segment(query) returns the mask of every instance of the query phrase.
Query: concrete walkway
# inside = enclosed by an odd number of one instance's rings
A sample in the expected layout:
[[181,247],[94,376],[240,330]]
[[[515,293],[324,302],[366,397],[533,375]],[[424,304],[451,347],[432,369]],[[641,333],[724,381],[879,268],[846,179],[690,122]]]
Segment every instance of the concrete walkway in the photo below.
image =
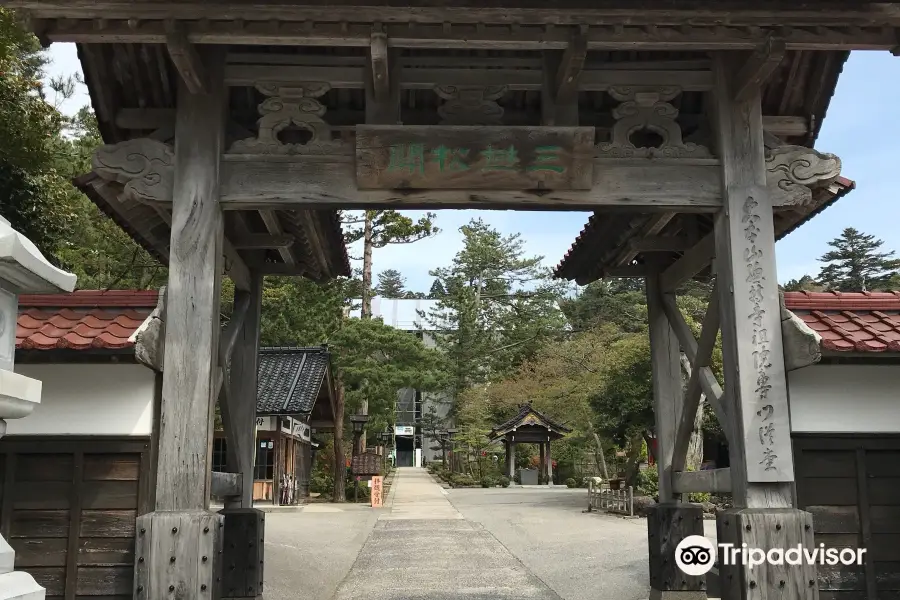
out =
[[451,600],[526,599],[559,600],[559,596],[527,568],[504,546],[480,524],[466,520],[450,503],[444,490],[422,468],[400,468],[396,475],[391,506],[379,518],[352,568],[335,593],[335,600]]

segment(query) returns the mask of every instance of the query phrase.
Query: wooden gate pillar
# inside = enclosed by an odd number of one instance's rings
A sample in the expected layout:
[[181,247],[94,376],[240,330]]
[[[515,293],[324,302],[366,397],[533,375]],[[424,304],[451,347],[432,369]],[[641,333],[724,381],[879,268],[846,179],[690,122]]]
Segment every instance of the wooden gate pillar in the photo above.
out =
[[206,85],[192,93],[183,81],[179,85],[176,115],[175,160],[166,315],[166,331],[154,511],[136,519],[134,598],[141,600],[170,600],[174,598],[211,599],[219,597],[223,517],[208,510],[210,494],[210,464],[215,402],[221,382],[218,362],[220,290],[223,262],[223,216],[219,204],[219,161],[222,153],[227,96],[224,81],[224,54],[217,52],[199,54],[189,47],[192,59]]
[[249,291],[236,290],[232,319],[239,328],[235,331],[226,330],[226,334],[234,334],[234,339],[230,341],[230,366],[228,378],[220,396],[223,425],[227,435],[227,470],[241,475],[240,495],[225,499],[225,507],[220,513],[224,518],[223,539],[222,598],[255,598],[263,595],[265,513],[253,507],[254,460],[256,451],[255,421],[256,415],[260,324],[263,278],[259,273],[251,273]]
[[[718,515],[718,542],[766,550],[799,545],[812,546],[812,515],[791,508],[794,474],[776,271],[773,206],[766,187],[765,156],[761,111],[760,82],[773,59],[762,50],[750,58],[722,54],[714,58],[716,132],[723,179],[724,205],[715,222],[716,261],[725,377],[724,405],[731,436],[729,446],[731,486],[735,509]],[[749,598],[775,598],[793,600],[817,598],[815,568],[796,565],[760,565],[752,569],[722,565],[720,552],[722,600],[745,600]]]
[[664,309],[664,301],[674,302],[674,297],[665,298],[658,273],[654,271],[647,275],[646,282],[652,373],[653,400],[657,446],[655,458],[659,475],[659,504],[654,506],[648,518],[648,539],[651,600],[701,600],[706,597],[704,577],[690,577],[680,572],[675,563],[675,549],[684,538],[691,535],[703,535],[702,510],[700,506],[680,502],[681,496],[673,490],[672,470],[677,426],[680,421],[684,403],[679,342]]

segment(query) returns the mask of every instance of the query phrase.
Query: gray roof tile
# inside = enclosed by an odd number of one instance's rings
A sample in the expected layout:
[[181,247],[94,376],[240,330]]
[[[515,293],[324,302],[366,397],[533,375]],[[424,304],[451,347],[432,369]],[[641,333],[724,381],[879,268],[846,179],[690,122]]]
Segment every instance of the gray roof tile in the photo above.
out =
[[257,414],[264,415],[281,415],[310,413],[325,379],[330,362],[330,354],[326,347],[289,348],[280,347],[276,348],[261,348],[258,373]]

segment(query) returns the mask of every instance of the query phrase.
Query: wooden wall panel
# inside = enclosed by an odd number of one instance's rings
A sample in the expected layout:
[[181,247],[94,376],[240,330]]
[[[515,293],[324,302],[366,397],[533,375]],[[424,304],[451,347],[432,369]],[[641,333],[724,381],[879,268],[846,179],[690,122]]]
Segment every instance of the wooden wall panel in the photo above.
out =
[[0,517],[5,517],[11,543],[16,550],[16,566],[27,569],[47,591],[47,598],[107,600],[124,600],[131,598],[133,579],[135,521],[141,507],[149,506],[151,463],[149,438],[128,439],[63,437],[19,438],[14,436],[0,441]]
[[800,507],[814,514],[815,542],[836,548],[866,548],[866,563],[863,567],[818,566],[820,600],[900,600],[900,435],[818,435],[796,435],[794,439],[797,480],[797,494]]

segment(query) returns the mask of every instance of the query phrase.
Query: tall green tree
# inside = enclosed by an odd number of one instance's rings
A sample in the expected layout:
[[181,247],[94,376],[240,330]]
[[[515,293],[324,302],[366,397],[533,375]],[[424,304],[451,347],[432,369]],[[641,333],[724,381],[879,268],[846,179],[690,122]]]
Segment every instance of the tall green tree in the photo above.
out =
[[405,288],[405,279],[400,272],[394,269],[386,269],[378,274],[378,282],[374,290],[377,295],[387,298],[403,298],[407,296],[407,292]]
[[566,322],[557,304],[563,291],[562,285],[551,279],[549,271],[541,266],[541,256],[526,257],[520,235],[503,236],[478,218],[460,228],[463,238],[463,248],[458,252],[450,266],[433,270],[430,274],[442,282],[446,291],[426,317],[438,346],[447,355],[452,373],[452,392],[458,392],[472,385],[506,375],[538,350],[545,341],[559,334]]
[[428,298],[433,299],[437,299],[441,298],[446,295],[446,291],[443,285],[440,280],[436,278],[433,282],[429,290]]
[[843,291],[873,291],[889,285],[890,279],[900,273],[900,259],[894,259],[894,251],[882,252],[883,241],[849,227],[844,229],[841,235],[828,243],[833,249],[822,256],[819,260],[827,264],[821,268],[818,278],[819,282],[834,290]]
[[783,290],[788,292],[799,291],[821,291],[825,288],[810,276],[809,275],[805,275],[798,279],[791,279],[783,286]]
[[434,226],[435,213],[428,213],[416,220],[395,210],[366,210],[362,214],[348,213],[343,214],[343,221],[346,227],[345,238],[348,244],[363,240],[362,295],[361,318],[371,318],[372,274],[373,250],[395,244],[407,244],[415,242],[438,233],[439,229]]

